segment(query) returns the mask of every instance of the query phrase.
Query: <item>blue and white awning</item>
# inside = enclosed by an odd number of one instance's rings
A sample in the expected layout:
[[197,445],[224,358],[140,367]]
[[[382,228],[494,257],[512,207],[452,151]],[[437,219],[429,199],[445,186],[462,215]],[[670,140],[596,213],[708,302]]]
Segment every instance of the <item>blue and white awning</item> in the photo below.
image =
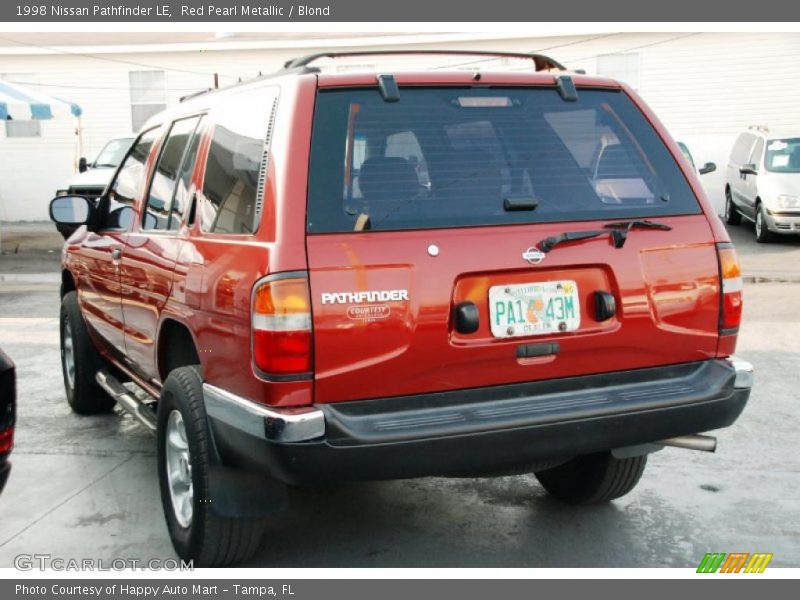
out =
[[83,113],[79,105],[59,99],[8,81],[0,80],[0,120],[12,119],[17,120],[45,120],[57,117],[70,115],[78,117]]

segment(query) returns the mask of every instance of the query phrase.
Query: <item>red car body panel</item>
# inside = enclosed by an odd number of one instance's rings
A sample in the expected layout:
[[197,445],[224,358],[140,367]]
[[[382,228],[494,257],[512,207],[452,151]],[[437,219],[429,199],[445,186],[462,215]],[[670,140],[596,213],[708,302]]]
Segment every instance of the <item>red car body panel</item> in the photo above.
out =
[[[565,223],[501,227],[308,236],[314,318],[316,402],[329,402],[470,388],[702,360],[716,355],[719,313],[719,283],[716,251],[703,215],[657,219],[674,227],[672,231],[634,231],[622,249],[614,248],[607,236],[560,247],[534,268],[521,258],[524,251],[540,240],[565,230]],[[493,338],[489,330],[488,287],[566,279],[577,282],[581,309],[581,328],[573,332],[513,338]],[[346,305],[320,303],[322,292],[407,289],[410,301],[387,302],[387,316],[373,321],[349,317]],[[480,312],[480,329],[466,337],[454,332],[451,320],[453,306],[464,300],[474,301]],[[611,291],[617,299],[619,317],[600,323],[593,318],[592,294],[596,291]],[[515,350],[521,343],[559,342],[560,353],[537,359],[517,359]],[[596,223],[569,224],[569,230],[593,229]],[[427,246],[436,244],[440,251],[437,257],[428,256]]]

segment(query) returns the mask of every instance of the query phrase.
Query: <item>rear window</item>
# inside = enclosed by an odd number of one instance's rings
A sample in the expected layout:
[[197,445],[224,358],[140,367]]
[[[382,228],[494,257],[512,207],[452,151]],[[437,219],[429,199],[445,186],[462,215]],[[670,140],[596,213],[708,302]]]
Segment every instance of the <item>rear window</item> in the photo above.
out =
[[700,208],[677,163],[643,115],[622,92],[580,89],[578,102],[567,102],[552,88],[401,88],[399,102],[385,102],[377,89],[322,90],[318,94],[313,131],[309,181],[308,232],[337,232],[359,230],[393,230],[663,216],[700,213]]

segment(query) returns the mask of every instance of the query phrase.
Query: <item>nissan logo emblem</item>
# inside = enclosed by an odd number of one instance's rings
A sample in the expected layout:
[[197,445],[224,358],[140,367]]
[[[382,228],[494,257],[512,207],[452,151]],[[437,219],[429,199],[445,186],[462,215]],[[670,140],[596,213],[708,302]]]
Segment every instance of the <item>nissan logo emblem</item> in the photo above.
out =
[[537,265],[543,261],[546,256],[546,254],[535,247],[531,247],[522,253],[522,258],[532,265]]

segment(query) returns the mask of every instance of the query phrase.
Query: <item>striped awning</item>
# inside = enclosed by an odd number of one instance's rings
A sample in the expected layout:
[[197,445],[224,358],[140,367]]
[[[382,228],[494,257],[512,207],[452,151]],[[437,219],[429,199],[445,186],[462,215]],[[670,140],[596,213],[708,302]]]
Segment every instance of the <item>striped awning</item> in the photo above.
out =
[[53,97],[12,82],[0,80],[0,120],[12,119],[17,120],[45,120],[63,116],[71,116],[80,117],[82,110],[79,105]]

